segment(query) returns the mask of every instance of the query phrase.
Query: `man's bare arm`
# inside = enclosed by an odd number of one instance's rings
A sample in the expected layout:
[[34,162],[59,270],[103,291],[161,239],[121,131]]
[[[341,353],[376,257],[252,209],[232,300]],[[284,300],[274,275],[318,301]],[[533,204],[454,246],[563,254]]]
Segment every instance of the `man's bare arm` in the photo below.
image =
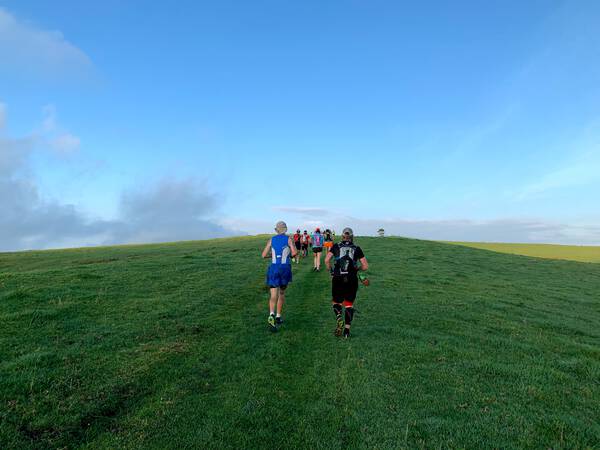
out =
[[290,236],[288,239],[288,246],[290,247],[291,251],[291,256],[294,257],[297,255],[297,251],[295,247],[295,245],[292,238]]
[[269,239],[263,251],[262,252],[262,258],[268,258],[269,256],[270,251],[271,247],[271,239]]
[[330,251],[328,251],[326,256],[325,259],[325,264],[328,270],[331,270],[331,266],[330,262],[332,257],[333,257],[333,253]]
[[360,267],[357,268],[357,270],[361,270],[364,271],[368,270],[368,262],[365,256],[359,260],[361,264]]

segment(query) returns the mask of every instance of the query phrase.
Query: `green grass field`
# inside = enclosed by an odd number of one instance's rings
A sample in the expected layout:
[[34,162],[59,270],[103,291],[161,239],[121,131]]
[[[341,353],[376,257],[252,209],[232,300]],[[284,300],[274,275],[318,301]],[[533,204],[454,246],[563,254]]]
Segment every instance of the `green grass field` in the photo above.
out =
[[397,238],[358,238],[371,264],[371,287],[360,289],[351,340],[344,341],[332,336],[334,321],[329,299],[329,275],[311,272],[309,260],[294,268],[282,330],[274,334],[267,331],[267,292],[263,282],[267,262],[259,259],[264,237],[154,245],[0,254],[0,448],[126,448],[485,448],[600,448],[600,265],[502,254],[460,246]]
[[505,253],[551,259],[561,259],[584,262],[592,262],[596,263],[600,262],[600,246],[585,246],[563,245],[539,244],[522,244],[500,243],[457,242],[448,242],[446,243]]

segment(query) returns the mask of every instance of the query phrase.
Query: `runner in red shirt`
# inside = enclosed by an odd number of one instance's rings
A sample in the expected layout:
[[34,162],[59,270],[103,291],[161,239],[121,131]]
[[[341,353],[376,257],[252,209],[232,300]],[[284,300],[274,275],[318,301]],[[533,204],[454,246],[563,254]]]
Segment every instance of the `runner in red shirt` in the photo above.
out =
[[295,234],[293,235],[293,239],[295,247],[297,251],[295,256],[293,259],[297,264],[299,263],[300,253],[302,248],[301,239],[301,233],[300,229],[297,229]]
[[305,229],[303,233],[301,236],[301,243],[302,257],[306,257],[308,253],[308,249],[310,242],[310,234],[309,236],[307,232]]

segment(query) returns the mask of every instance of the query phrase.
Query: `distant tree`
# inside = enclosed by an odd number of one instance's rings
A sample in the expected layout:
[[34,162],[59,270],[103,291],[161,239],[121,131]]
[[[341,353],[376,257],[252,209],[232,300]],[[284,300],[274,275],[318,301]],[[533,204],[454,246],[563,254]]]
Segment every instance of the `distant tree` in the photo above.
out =
[[378,230],[378,234],[380,237],[384,237],[385,233],[383,228],[381,228]]

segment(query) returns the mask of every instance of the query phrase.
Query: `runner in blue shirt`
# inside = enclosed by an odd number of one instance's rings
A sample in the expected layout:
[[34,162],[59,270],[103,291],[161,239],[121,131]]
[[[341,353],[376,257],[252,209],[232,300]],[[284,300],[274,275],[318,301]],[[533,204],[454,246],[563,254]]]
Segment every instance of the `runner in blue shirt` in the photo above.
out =
[[277,234],[269,239],[262,253],[263,258],[271,257],[272,260],[267,272],[266,283],[270,288],[270,298],[269,303],[270,313],[268,318],[268,322],[272,331],[276,331],[278,326],[282,324],[283,321],[281,317],[282,308],[285,301],[285,291],[288,284],[292,281],[291,258],[295,257],[297,252],[292,238],[286,235],[287,227],[286,222],[280,221],[275,225],[275,230]]

